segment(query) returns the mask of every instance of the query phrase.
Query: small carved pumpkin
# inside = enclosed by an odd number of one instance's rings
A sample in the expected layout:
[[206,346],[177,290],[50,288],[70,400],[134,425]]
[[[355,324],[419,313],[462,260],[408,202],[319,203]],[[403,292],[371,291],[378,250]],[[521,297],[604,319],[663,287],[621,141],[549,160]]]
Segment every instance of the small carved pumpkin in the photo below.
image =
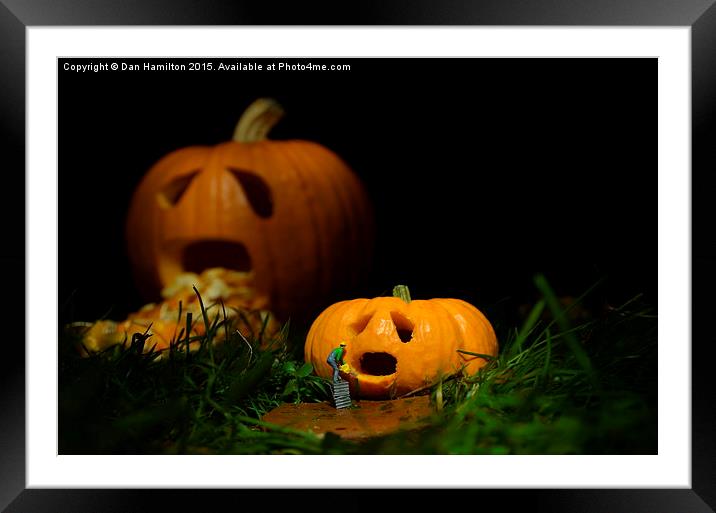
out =
[[238,123],[233,140],[212,147],[200,146],[183,148],[166,155],[150,169],[136,189],[129,208],[127,230],[129,256],[138,284],[149,300],[157,299],[160,290],[181,273],[200,273],[206,269],[218,267],[244,272],[252,271],[258,293],[269,298],[269,308],[281,317],[296,316],[320,304],[319,300],[352,286],[364,276],[372,248],[372,211],[361,183],[345,163],[335,154],[321,145],[306,141],[269,141],[265,137],[284,112],[274,100],[261,99],[251,104]]
[[343,376],[351,382],[352,394],[366,398],[382,398],[399,396],[433,383],[441,377],[459,372],[474,374],[486,363],[486,359],[458,351],[493,356],[497,355],[498,345],[495,333],[490,323],[478,309],[466,302],[458,299],[411,300],[407,287],[397,286],[394,290],[394,297],[379,297],[371,299],[357,299],[339,302],[329,307],[321,313],[311,326],[305,344],[305,361],[312,363],[318,375],[331,379],[332,370],[326,360],[329,353],[343,340],[347,343],[344,361],[352,370]]

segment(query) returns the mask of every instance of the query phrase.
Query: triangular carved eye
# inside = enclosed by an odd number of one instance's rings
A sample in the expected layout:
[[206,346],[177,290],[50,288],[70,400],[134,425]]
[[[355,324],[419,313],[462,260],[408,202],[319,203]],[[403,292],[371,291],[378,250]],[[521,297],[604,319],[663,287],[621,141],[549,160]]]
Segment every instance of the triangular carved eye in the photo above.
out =
[[373,312],[360,318],[351,324],[350,326],[354,331],[356,336],[365,330],[373,315]]
[[253,173],[233,168],[229,168],[229,170],[239,183],[253,211],[259,216],[263,218],[269,218],[273,213],[273,202],[270,188],[266,182],[259,176]]
[[404,343],[409,342],[412,338],[414,327],[413,323],[409,319],[399,312],[398,311],[391,312],[391,317],[396,328],[397,333],[400,339]]
[[185,193],[193,180],[200,171],[196,170],[184,175],[172,179],[169,183],[164,186],[162,190],[157,196],[157,200],[160,206],[166,209],[174,207],[178,203]]

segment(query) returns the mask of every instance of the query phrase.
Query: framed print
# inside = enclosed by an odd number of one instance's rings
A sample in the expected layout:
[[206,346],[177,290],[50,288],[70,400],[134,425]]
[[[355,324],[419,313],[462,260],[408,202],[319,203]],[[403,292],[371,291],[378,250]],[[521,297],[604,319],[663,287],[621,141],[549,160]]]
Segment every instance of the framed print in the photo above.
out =
[[[353,493],[391,501],[374,488],[457,489],[466,496],[492,490],[489,496],[501,501],[542,501],[551,510],[709,511],[715,500],[711,433],[714,425],[706,391],[708,333],[701,323],[709,304],[714,241],[704,220],[710,218],[699,170],[711,164],[715,9],[707,4],[660,6],[645,11],[445,9],[436,18],[443,26],[408,13],[401,20],[385,5],[374,18],[346,27],[346,19],[325,14],[321,25],[276,26],[277,18],[242,18],[231,6],[203,10],[190,19],[193,7],[164,20],[154,11],[33,9],[33,3],[3,6],[6,133],[4,140],[13,165],[27,169],[6,190],[26,190],[26,243],[9,244],[3,259],[13,290],[26,290],[25,358],[19,344],[10,347],[4,365],[5,464],[8,511],[51,510],[60,500],[79,508],[122,498],[123,507],[137,509],[159,488],[155,496],[185,506],[220,488],[222,494],[249,493],[251,488],[353,489],[333,500],[349,500]],[[10,238],[21,242],[20,209],[5,203]]]

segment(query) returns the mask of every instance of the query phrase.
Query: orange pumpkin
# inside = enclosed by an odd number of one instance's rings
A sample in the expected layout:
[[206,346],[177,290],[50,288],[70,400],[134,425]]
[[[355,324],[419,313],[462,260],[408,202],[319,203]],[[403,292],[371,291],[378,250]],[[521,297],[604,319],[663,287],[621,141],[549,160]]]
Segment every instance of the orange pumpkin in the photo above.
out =
[[148,298],[152,299],[181,272],[199,273],[208,268],[218,267],[245,272],[252,271],[258,293],[269,298],[269,308],[281,317],[299,316],[317,305],[319,300],[352,286],[362,279],[372,251],[372,211],[364,188],[351,170],[336,154],[316,143],[298,140],[270,141],[265,137],[284,112],[274,100],[261,99],[251,104],[238,123],[233,140],[212,147],[200,146],[183,148],[166,155],[151,168],[136,189],[130,204],[127,225],[128,253],[138,284]]
[[305,344],[305,361],[312,363],[318,375],[327,378],[332,378],[332,368],[325,362],[329,354],[342,340],[347,343],[344,360],[353,371],[349,374],[343,373],[344,378],[350,381],[352,393],[359,397],[380,398],[399,396],[433,383],[441,377],[458,372],[473,374],[487,362],[484,358],[459,352],[459,350],[490,356],[497,356],[498,345],[495,333],[490,323],[478,309],[466,302],[458,299],[411,300],[407,287],[397,286],[394,290],[394,297],[383,297],[343,301],[332,305],[321,313],[311,326]]

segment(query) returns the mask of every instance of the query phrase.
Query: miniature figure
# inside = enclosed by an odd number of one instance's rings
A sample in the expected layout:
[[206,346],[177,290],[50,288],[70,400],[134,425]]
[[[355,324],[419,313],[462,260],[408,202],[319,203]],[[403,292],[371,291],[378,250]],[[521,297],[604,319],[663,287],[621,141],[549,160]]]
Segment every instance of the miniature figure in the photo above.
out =
[[333,369],[333,384],[332,389],[333,393],[334,405],[338,410],[352,406],[349,387],[349,383],[340,377],[340,371],[349,372],[349,366],[343,361],[346,351],[346,342],[343,341],[338,348],[333,349],[328,355],[327,362]]
[[333,382],[336,383],[341,381],[340,374],[340,366],[345,365],[343,360],[346,350],[346,342],[341,342],[339,347],[332,350],[328,356],[326,361],[333,369]]

